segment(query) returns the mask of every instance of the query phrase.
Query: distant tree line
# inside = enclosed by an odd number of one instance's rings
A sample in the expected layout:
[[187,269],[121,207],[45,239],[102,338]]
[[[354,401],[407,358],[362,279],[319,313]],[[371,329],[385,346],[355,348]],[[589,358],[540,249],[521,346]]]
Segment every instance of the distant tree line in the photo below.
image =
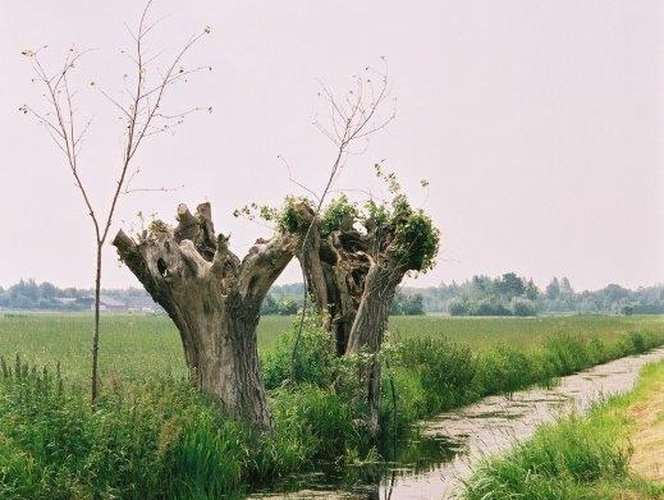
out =
[[458,285],[454,283],[448,287],[442,284],[437,291],[450,296],[444,305],[445,309],[440,310],[456,316],[533,316],[538,312],[537,302],[541,292],[531,279],[527,280],[511,272],[496,278],[480,275],[476,275],[470,280]]
[[530,316],[537,314],[562,313],[647,314],[664,314],[664,285],[642,287],[632,290],[616,284],[610,284],[600,290],[576,292],[567,277],[558,278],[554,277],[544,289],[538,288],[533,281],[510,272],[495,278],[478,274],[471,279],[461,283],[453,282],[449,285],[444,283],[437,287],[419,288],[403,288],[401,293],[422,295],[424,302],[424,310],[429,313],[447,313],[451,315]]
[[[454,282],[426,288],[402,287],[397,293],[392,304],[391,315],[421,315],[427,313],[445,313],[458,316],[530,316],[538,314],[562,313],[657,314],[664,314],[664,284],[631,290],[616,284],[611,284],[599,290],[575,292],[568,278],[553,278],[544,289],[538,288],[533,281],[510,272],[495,278],[479,275],[461,283]],[[22,280],[6,289],[0,286],[0,309],[25,310],[81,311],[90,309],[93,302],[93,289],[60,288],[48,282],[39,283],[31,279]],[[303,291],[301,283],[274,285],[263,303],[261,313],[265,315],[294,315],[301,309]],[[116,310],[161,310],[143,289],[129,288],[125,289],[105,289],[102,294],[103,302],[113,304]]]
[[[265,301],[261,310],[262,314],[292,315],[298,312],[302,305],[302,298],[303,290],[301,282],[292,284],[276,285],[272,287]],[[391,315],[423,315],[427,312],[424,306],[424,297],[414,289],[405,293],[398,291],[395,296],[392,304],[391,311]]]
[[395,296],[392,304],[391,313],[393,315],[405,315],[409,316],[418,315],[425,315],[424,302],[424,297],[419,293],[413,293],[405,294],[399,290]]

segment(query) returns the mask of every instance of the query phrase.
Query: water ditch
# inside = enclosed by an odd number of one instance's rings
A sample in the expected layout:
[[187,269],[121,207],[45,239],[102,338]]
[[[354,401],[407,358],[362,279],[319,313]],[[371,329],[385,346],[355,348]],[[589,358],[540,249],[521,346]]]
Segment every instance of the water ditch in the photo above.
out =
[[637,380],[640,369],[647,363],[664,359],[664,347],[640,355],[621,358],[560,379],[560,383],[551,389],[533,388],[513,393],[511,397],[491,396],[469,406],[440,414],[430,420],[419,423],[414,439],[397,447],[398,451],[393,461],[374,468],[374,473],[368,465],[353,478],[353,474],[345,474],[343,478],[321,472],[298,476],[292,476],[269,491],[255,493],[251,499],[301,499],[410,500],[449,499],[457,497],[474,467],[484,457],[507,451],[516,443],[530,437],[538,426],[572,411],[586,411],[595,403],[609,396],[629,391]]

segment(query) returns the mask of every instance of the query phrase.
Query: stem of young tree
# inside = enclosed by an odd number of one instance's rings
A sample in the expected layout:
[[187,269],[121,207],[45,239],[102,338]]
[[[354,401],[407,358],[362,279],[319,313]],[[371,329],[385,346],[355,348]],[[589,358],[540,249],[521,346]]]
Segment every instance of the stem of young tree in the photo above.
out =
[[100,300],[101,286],[102,264],[103,242],[97,241],[96,266],[95,287],[94,322],[94,328],[92,346],[92,364],[91,387],[91,401],[94,406],[98,396],[98,359],[99,343],[100,321]]

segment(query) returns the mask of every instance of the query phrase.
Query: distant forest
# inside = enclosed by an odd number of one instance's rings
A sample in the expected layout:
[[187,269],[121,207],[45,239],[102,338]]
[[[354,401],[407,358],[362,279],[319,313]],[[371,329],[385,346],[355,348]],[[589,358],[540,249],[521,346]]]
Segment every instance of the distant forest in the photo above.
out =
[[425,312],[448,313],[452,315],[510,315],[523,316],[552,313],[591,313],[628,314],[664,314],[664,285],[642,287],[632,290],[617,284],[610,284],[603,288],[593,291],[575,291],[568,278],[553,278],[544,289],[538,288],[532,280],[524,278],[511,272],[495,278],[481,275],[460,283],[442,284],[438,287],[418,288],[402,288],[402,294],[419,294],[423,296]]
[[[555,278],[543,289],[538,288],[531,279],[526,279],[511,272],[495,278],[479,275],[461,283],[454,282],[426,288],[402,287],[397,294],[393,303],[392,315],[419,315],[427,313],[449,314],[455,316],[531,316],[539,314],[568,313],[653,314],[664,314],[664,285],[649,286],[631,290],[616,284],[610,284],[600,290],[576,292],[567,277]],[[39,283],[31,279],[21,281],[7,288],[0,287],[0,310],[71,311],[85,311],[91,308],[93,297],[92,289],[60,288],[48,282]],[[102,294],[102,309],[109,311],[128,312],[160,312],[161,308],[155,304],[142,288],[106,289]],[[301,283],[273,286],[262,307],[262,314],[292,315],[296,313],[302,306],[303,288]]]

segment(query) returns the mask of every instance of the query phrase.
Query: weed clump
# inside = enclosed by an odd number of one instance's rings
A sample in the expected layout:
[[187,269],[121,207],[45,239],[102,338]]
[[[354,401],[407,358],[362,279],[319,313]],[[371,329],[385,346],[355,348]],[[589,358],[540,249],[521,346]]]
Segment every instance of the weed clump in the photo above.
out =
[[273,348],[263,355],[262,361],[264,380],[267,389],[274,389],[286,384],[310,384],[322,387],[328,387],[332,385],[338,366],[338,359],[335,354],[334,345],[332,337],[323,327],[319,318],[309,315],[304,318],[304,323],[301,329],[299,321],[294,321],[287,331],[280,336]]

